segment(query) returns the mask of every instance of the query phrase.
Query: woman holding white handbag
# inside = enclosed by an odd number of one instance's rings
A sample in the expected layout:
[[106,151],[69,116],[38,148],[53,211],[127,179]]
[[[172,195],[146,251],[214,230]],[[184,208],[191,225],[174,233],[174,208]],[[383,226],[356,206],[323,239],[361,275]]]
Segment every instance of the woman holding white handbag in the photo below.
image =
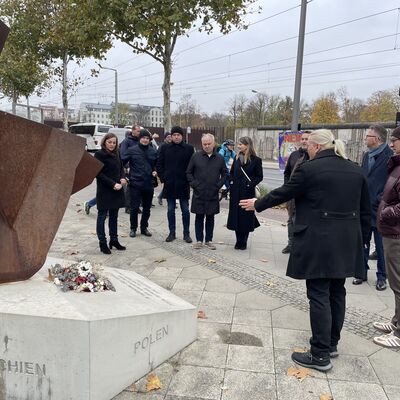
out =
[[256,186],[263,180],[262,159],[256,156],[252,140],[248,137],[241,137],[237,143],[238,151],[232,166],[230,174],[231,179],[230,194],[230,201],[227,228],[235,231],[236,237],[235,249],[244,250],[247,248],[247,242],[250,231],[251,232],[260,225],[254,213],[243,210],[239,205],[239,201],[243,199],[256,197]]

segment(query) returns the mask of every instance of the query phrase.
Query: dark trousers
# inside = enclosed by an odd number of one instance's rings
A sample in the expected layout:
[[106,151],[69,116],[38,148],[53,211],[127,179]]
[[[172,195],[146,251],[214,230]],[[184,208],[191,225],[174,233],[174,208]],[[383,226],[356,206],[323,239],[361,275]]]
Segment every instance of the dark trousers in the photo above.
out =
[[249,232],[243,232],[235,231],[236,237],[236,245],[241,246],[247,246],[247,242],[249,234]]
[[203,242],[204,236],[204,218],[205,220],[205,242],[211,242],[213,237],[214,223],[214,214],[210,215],[200,214],[196,214],[195,221],[195,229],[196,241],[199,242]]
[[130,229],[136,231],[138,227],[138,213],[140,204],[142,204],[142,208],[143,208],[141,217],[140,226],[141,231],[145,230],[148,226],[148,222],[150,217],[150,213],[152,201],[154,190],[153,188],[142,188],[135,186],[130,186],[129,190],[130,194]]
[[317,357],[329,357],[330,348],[337,345],[340,339],[340,334],[343,326],[345,314],[345,300],[346,294],[345,283],[345,279],[324,279],[310,279],[306,280],[307,292],[307,296],[309,300],[310,312],[310,319],[312,334],[310,341],[312,354]]
[[[190,234],[189,229],[190,222],[189,201],[188,199],[179,199],[182,216],[183,231],[183,235],[186,236]],[[174,235],[176,234],[176,219],[175,215],[176,199],[174,198],[167,198],[168,208],[167,215],[169,228],[169,232]]]
[[368,263],[368,259],[370,251],[370,241],[373,233],[374,239],[377,255],[377,270],[376,274],[378,279],[386,280],[386,272],[385,265],[384,252],[382,238],[376,227],[371,227],[369,239],[367,244],[364,249],[364,258],[365,276],[360,278],[366,278],[367,274],[367,270],[369,269]]
[[103,208],[102,210],[98,210],[97,217],[96,226],[96,230],[99,241],[105,243],[107,242],[105,231],[105,222],[108,213],[109,236],[112,241],[118,240],[117,227],[118,213],[119,209],[112,209],[108,210]]

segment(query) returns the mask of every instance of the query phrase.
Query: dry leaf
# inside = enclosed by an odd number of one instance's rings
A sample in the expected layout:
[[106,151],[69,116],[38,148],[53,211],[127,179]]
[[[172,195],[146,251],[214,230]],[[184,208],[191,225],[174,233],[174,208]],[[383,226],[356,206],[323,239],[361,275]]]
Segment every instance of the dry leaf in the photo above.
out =
[[310,350],[304,347],[295,347],[293,350],[293,352],[304,353],[308,352]]
[[197,317],[197,318],[201,319],[205,319],[207,318],[204,311],[200,310],[199,312],[198,310]]
[[125,233],[122,233],[118,235],[121,237],[125,237],[129,236]]
[[155,258],[154,262],[159,263],[165,262],[166,260],[166,258],[161,257],[156,259]]
[[216,243],[220,244],[224,244],[224,241],[219,241]]
[[269,261],[266,259],[261,259],[260,261],[265,263]]
[[81,204],[79,203],[74,204],[77,206],[81,206]]
[[68,254],[71,255],[77,255],[79,252],[80,251],[74,250],[70,250]]
[[268,287],[272,288],[276,286],[276,284],[270,281],[267,281],[265,285]]
[[216,263],[216,260],[212,259],[208,259],[208,263]]
[[289,376],[293,376],[295,377],[301,382],[308,376],[312,376],[311,373],[310,369],[301,367],[289,367],[287,371],[287,375]]
[[54,279],[54,277],[52,273],[51,268],[48,268],[48,275],[47,279],[50,281],[53,281]]
[[132,392],[136,392],[138,391],[137,387],[135,383],[134,383],[130,385],[130,389]]
[[147,378],[148,383],[147,383],[146,387],[148,392],[153,390],[157,390],[162,388],[161,382],[160,381],[157,375],[153,374],[150,374]]
[[79,213],[83,210],[81,209],[79,209],[78,208],[77,213]]
[[97,235],[96,231],[91,231],[90,233],[93,235]]
[[122,223],[121,223],[117,225],[120,227],[124,227],[126,225]]
[[319,399],[322,400],[333,400],[333,397],[331,395],[327,394],[324,394],[320,395]]
[[227,390],[230,389],[226,386],[223,386],[222,385],[221,390]]

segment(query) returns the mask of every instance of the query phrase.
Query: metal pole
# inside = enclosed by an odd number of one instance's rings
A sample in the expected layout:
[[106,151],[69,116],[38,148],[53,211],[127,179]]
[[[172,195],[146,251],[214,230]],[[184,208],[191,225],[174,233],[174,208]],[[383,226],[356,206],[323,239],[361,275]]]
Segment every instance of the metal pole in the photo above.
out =
[[293,110],[291,127],[291,131],[297,131],[298,127],[300,112],[300,106],[301,84],[302,75],[303,57],[304,44],[305,28],[306,18],[307,0],[302,0],[301,7],[299,34],[297,56],[296,75],[295,80],[295,84],[293,104]]
[[118,74],[116,68],[115,70],[115,123],[118,128],[119,115],[118,112]]
[[113,68],[101,66],[99,63],[99,67],[102,69],[111,70],[115,72],[115,125],[119,126],[118,125],[119,118],[118,109],[118,75],[117,70]]

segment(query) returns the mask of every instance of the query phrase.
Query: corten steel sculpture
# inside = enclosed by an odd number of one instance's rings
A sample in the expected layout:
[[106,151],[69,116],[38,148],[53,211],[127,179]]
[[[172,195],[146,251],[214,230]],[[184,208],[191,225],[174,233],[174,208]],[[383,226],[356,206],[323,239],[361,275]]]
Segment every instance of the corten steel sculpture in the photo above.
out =
[[[42,267],[65,211],[71,194],[75,193],[91,183],[103,165],[85,151],[85,139],[45,125],[31,121],[0,111],[0,283],[18,281],[28,279]],[[0,23],[0,38],[7,37],[3,31],[3,27]],[[0,49],[3,44],[0,39]]]

